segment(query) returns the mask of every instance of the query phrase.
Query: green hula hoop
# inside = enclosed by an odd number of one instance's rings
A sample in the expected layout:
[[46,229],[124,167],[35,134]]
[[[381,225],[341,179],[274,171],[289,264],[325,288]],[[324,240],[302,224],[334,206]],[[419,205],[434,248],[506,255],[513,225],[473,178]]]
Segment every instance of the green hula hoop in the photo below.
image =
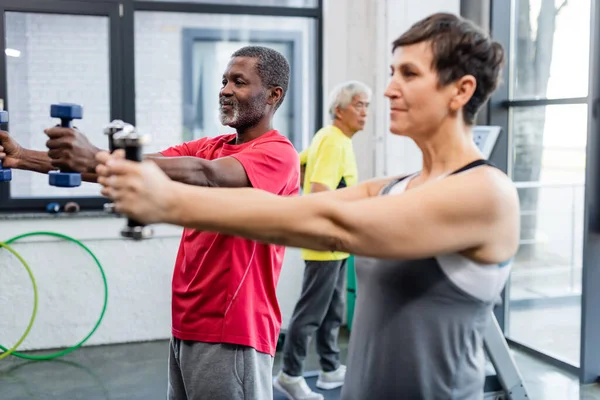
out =
[[[76,350],[82,346],[95,332],[101,323],[107,307],[108,295],[108,289],[106,277],[102,265],[92,251],[88,247],[78,240],[63,234],[53,232],[41,231],[36,232],[31,232],[16,236],[6,241],[7,245],[23,238],[34,236],[48,236],[57,237],[74,243],[86,251],[94,260],[102,276],[104,287],[104,298],[103,307],[99,318],[93,328],[86,337],[76,344],[61,351],[45,355],[29,355],[13,351],[12,355],[23,359],[32,360],[48,360],[58,358]],[[0,345],[0,350],[7,351],[7,350],[4,346]]]
[[15,352],[18,347],[24,340],[28,335],[31,329],[35,319],[37,313],[38,299],[38,294],[36,282],[29,266],[23,258],[10,246],[4,242],[0,242],[0,247],[4,248],[13,254],[22,264],[25,268],[29,276],[32,283],[34,294],[34,299],[33,312],[28,325],[24,333],[14,346],[12,348],[8,349],[2,347],[3,352],[0,355],[0,360]]

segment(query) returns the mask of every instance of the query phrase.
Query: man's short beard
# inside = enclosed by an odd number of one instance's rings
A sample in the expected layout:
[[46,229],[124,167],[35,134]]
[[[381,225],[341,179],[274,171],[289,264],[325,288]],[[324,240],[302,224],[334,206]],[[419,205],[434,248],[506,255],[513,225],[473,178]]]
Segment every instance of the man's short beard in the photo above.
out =
[[232,115],[228,116],[226,113],[220,112],[220,120],[222,124],[237,129],[241,127],[248,127],[256,125],[264,116],[264,104],[268,95],[267,92],[250,99],[242,105],[234,98],[224,103],[231,105],[232,109]]
[[226,126],[234,125],[237,121],[239,118],[239,103],[235,102],[232,105],[232,115],[230,116],[225,113],[224,113],[222,109],[220,111],[220,121],[222,125],[228,125]]

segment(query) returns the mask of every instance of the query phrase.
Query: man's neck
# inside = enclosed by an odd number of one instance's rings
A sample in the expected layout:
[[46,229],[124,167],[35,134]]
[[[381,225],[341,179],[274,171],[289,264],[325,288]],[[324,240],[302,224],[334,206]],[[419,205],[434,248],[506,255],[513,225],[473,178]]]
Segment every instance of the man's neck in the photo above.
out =
[[272,130],[273,130],[270,120],[265,122],[259,122],[256,126],[246,127],[240,128],[236,130],[236,138],[234,144],[238,145],[246,143],[251,141],[259,137]]
[[356,132],[352,130],[344,124],[338,119],[333,120],[333,126],[337,127],[340,130],[348,137],[351,139]]

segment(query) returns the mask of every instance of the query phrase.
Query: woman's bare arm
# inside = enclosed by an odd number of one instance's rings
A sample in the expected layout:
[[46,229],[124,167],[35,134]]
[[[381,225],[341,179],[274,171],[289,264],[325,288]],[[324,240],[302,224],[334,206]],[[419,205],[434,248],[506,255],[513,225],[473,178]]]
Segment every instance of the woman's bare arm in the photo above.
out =
[[334,190],[325,190],[310,193],[310,196],[319,196],[328,199],[343,201],[354,201],[364,199],[378,195],[382,188],[397,178],[395,177],[386,177],[382,178],[374,178],[350,187]]
[[360,255],[382,258],[418,258],[469,250],[478,251],[483,262],[502,262],[513,255],[518,245],[519,206],[515,188],[504,174],[490,168],[482,168],[454,176],[408,191],[401,196],[365,197],[369,190],[368,184],[363,186],[362,192],[324,192],[313,195],[284,197],[253,189],[218,189],[193,187],[169,181],[157,166],[150,163],[137,164],[119,161],[100,171],[103,176],[101,183],[106,186],[103,193],[114,198],[118,211],[147,223],[164,222],[191,228],[241,236],[259,241],[324,251],[338,250]]

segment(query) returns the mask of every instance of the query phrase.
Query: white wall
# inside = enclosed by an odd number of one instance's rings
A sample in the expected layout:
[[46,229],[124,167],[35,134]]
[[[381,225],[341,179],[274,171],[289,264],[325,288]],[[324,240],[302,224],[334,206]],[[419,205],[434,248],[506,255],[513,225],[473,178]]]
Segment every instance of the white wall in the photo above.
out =
[[[387,103],[383,95],[389,74],[391,42],[414,22],[425,15],[442,10],[459,12],[459,0],[424,0],[417,3],[406,0],[325,0],[325,54],[324,99],[335,85],[349,79],[362,80],[374,89],[370,118],[364,131],[354,138],[360,179],[412,171],[420,167],[420,154],[411,144],[400,138],[393,138],[387,133],[388,117]],[[156,238],[139,243],[120,240],[118,233],[125,221],[115,218],[59,218],[46,220],[20,220],[2,221],[1,241],[24,231],[49,230],[65,233],[81,239],[97,254],[105,268],[109,287],[109,304],[103,323],[87,344],[102,344],[167,338],[170,333],[170,286],[172,270],[179,240],[180,229],[168,226],[158,226]],[[91,259],[71,244],[45,238],[44,243],[32,242],[15,245],[30,263],[38,282],[40,293],[38,317],[31,333],[20,349],[56,348],[74,344],[88,333],[98,316],[102,300],[102,281]],[[31,286],[23,269],[3,251],[0,255],[0,265],[3,270],[0,285],[0,339],[3,345],[14,343],[26,327],[31,311]],[[297,250],[291,249],[287,252],[277,292],[282,312],[283,328],[287,325],[301,288],[303,265]]]
[[[108,284],[108,303],[103,322],[87,344],[113,343],[156,339],[168,337],[170,330],[170,281],[181,230],[175,227],[160,225],[155,227],[155,238],[144,242],[122,241],[118,234],[125,222],[119,218],[57,218],[46,220],[25,219],[1,222],[2,240],[27,232],[44,230],[62,233],[79,239],[94,252],[103,266]],[[104,298],[102,278],[98,268],[90,256],[74,244],[49,237],[23,239],[12,246],[29,264],[36,280],[39,293],[37,317],[30,334],[19,349],[60,348],[76,344],[90,332],[99,316]],[[25,330],[32,312],[33,297],[31,284],[25,270],[14,257],[3,251],[0,255],[2,278],[0,282],[0,337],[3,345],[14,344]]]

